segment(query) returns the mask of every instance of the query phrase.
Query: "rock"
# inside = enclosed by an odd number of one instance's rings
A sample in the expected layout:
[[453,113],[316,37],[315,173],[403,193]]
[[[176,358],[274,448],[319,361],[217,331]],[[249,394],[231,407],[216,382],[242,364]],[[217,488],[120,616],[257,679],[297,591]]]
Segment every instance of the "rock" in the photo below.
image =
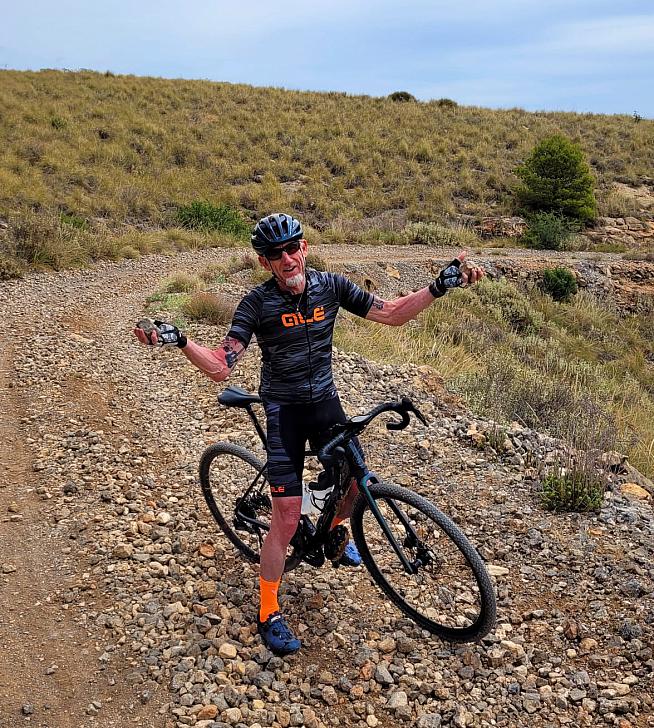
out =
[[134,552],[134,548],[131,544],[127,543],[120,543],[115,546],[111,554],[116,558],[121,559],[126,559],[131,557]]
[[204,581],[200,581],[196,587],[199,597],[203,599],[209,599],[214,598],[217,594],[217,586],[215,582],[211,580]]
[[374,674],[374,678],[376,682],[382,685],[389,685],[394,684],[395,681],[388,670],[384,664],[378,664]]
[[631,482],[627,482],[620,486],[620,492],[633,497],[639,499],[647,500],[652,498],[651,494],[647,490],[641,486],[635,483]]
[[390,637],[385,639],[379,643],[379,650],[384,653],[388,654],[394,651],[396,647],[396,641]]
[[213,720],[217,716],[218,710],[217,705],[205,705],[200,709],[196,715],[197,720]]
[[576,640],[579,635],[579,629],[577,623],[573,620],[567,620],[563,626],[563,632],[565,636],[568,640]]
[[233,644],[229,643],[223,643],[220,647],[218,651],[219,656],[224,659],[235,659],[238,653],[236,648]]
[[156,519],[159,524],[164,526],[169,524],[172,520],[171,514],[165,511],[163,511],[158,514]]
[[507,568],[499,565],[491,564],[487,564],[486,567],[490,575],[496,577],[508,575],[511,571]]
[[231,725],[235,725],[241,722],[243,718],[240,708],[232,707],[224,711],[221,715],[227,723]]
[[408,706],[408,696],[406,692],[400,690],[392,693],[389,697],[386,704],[388,709],[394,710],[400,707]]
[[21,709],[22,714],[27,716],[28,715],[32,715],[34,712],[34,706],[31,704],[24,704]]
[[198,548],[199,554],[205,558],[211,559],[215,557],[216,551],[215,547],[209,543],[202,543]]
[[13,564],[9,563],[4,563],[0,565],[0,570],[3,574],[7,574],[16,572],[17,571],[17,567]]
[[441,728],[442,719],[440,714],[432,713],[426,713],[419,718],[416,725],[416,728]]

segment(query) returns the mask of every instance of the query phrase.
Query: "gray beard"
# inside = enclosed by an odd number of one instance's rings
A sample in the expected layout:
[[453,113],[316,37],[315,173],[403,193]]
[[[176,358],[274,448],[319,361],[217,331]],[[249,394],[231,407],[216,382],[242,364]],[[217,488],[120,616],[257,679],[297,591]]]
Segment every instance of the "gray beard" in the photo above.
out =
[[299,288],[304,285],[305,277],[304,273],[299,273],[289,278],[285,278],[284,281],[285,285],[289,288]]

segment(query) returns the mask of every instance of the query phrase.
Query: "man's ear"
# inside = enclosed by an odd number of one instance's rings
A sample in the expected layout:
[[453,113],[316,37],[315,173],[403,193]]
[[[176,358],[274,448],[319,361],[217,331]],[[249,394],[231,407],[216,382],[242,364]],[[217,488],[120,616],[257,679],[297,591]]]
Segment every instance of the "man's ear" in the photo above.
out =
[[300,241],[301,245],[301,249],[304,255],[306,256],[308,248],[308,244],[305,238]]
[[272,271],[269,260],[264,256],[258,256],[259,263],[260,263],[263,268],[269,271]]

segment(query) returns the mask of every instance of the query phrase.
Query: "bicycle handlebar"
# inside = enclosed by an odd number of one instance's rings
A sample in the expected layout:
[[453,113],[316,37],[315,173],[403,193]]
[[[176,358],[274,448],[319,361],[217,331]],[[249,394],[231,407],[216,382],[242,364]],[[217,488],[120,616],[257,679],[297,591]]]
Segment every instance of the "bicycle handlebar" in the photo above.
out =
[[385,423],[388,430],[403,430],[411,423],[409,413],[413,413],[423,424],[427,425],[427,421],[420,411],[415,407],[410,399],[402,398],[401,402],[390,402],[379,404],[365,415],[355,416],[349,419],[345,425],[345,429],[334,437],[318,452],[317,457],[325,469],[331,465],[335,449],[356,435],[361,433],[376,417],[385,412],[394,412],[402,416],[400,421],[394,420]]

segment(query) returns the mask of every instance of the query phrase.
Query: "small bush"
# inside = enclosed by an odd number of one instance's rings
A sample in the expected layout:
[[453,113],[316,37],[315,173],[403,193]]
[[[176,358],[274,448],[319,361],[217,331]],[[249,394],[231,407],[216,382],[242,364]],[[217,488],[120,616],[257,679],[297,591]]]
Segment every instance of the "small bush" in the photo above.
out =
[[182,305],[182,311],[188,318],[210,324],[215,325],[224,325],[231,322],[235,308],[234,302],[230,299],[224,296],[220,296],[204,292],[200,292],[195,294]]
[[435,246],[450,246],[455,244],[455,235],[452,229],[444,225],[437,223],[415,222],[408,225],[404,228],[403,233],[407,243],[412,244],[423,244]]
[[60,130],[65,129],[67,125],[67,120],[59,116],[55,116],[50,119],[51,126],[55,129]]
[[19,264],[13,259],[7,256],[0,254],[0,281],[8,280],[22,277],[22,270]]
[[320,271],[325,271],[330,270],[327,261],[323,258],[315,253],[309,252],[307,255],[305,260],[306,266],[314,269]]
[[458,103],[452,99],[446,98],[441,98],[436,101],[437,106],[444,108],[458,108]]
[[136,248],[132,246],[128,245],[121,248],[118,253],[120,257],[128,259],[138,259],[140,256],[140,251]]
[[179,272],[164,280],[160,290],[166,293],[192,293],[202,288],[202,280],[197,276],[183,272]]
[[198,275],[204,282],[209,284],[214,283],[221,283],[225,281],[225,267],[220,264],[213,263],[206,266]]
[[416,98],[408,92],[404,91],[397,91],[389,94],[388,99],[394,102],[406,103],[407,102],[416,102]]
[[545,477],[541,483],[541,501],[546,510],[583,512],[587,511],[598,511],[601,507],[605,488],[603,481],[584,469],[570,469],[560,468]]
[[88,230],[89,226],[87,221],[84,218],[74,214],[66,213],[61,213],[60,218],[61,222],[64,224],[80,230]]
[[414,222],[406,226],[402,232],[403,242],[409,244],[423,244],[435,246],[461,246],[465,247],[474,246],[479,243],[479,238],[473,230],[464,226],[449,226],[433,222]]
[[540,285],[541,290],[551,296],[556,301],[565,302],[569,301],[571,297],[577,293],[578,289],[576,277],[573,272],[566,268],[562,267],[546,268],[542,271],[542,275]]
[[250,224],[245,221],[237,210],[227,205],[222,204],[218,205],[204,201],[196,201],[188,205],[179,207],[176,214],[177,222],[183,227],[188,229],[227,233],[243,240],[249,239],[251,228]]
[[527,246],[534,249],[565,250],[571,240],[573,232],[570,222],[559,214],[551,212],[540,212],[530,217],[527,230],[522,239]]

